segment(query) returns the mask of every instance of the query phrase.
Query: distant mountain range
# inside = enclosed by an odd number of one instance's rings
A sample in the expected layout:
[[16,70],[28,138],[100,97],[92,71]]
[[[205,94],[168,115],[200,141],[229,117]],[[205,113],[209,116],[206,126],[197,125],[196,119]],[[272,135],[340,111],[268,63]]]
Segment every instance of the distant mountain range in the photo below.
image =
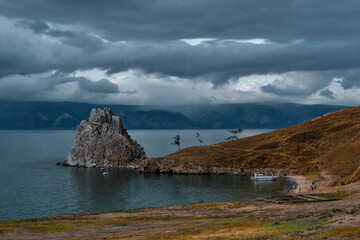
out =
[[0,100],[0,129],[75,129],[81,120],[88,119],[91,108],[99,108],[110,107],[116,115],[121,117],[126,128],[131,129],[193,129],[198,128],[202,129],[245,128],[281,128],[301,123],[321,115],[339,110],[348,106],[322,105],[305,105],[289,103],[279,104],[260,104],[256,103],[246,104],[189,105],[179,106],[144,106],[92,104],[69,102],[20,102]]

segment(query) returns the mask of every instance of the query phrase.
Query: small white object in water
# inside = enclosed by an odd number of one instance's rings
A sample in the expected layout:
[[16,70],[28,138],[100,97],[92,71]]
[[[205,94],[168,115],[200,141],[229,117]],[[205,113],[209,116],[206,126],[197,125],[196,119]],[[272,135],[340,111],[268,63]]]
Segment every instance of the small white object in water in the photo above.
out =
[[110,173],[106,172],[103,172],[103,175],[108,175]]
[[262,174],[256,173],[255,172],[254,176],[251,177],[250,180],[265,180],[270,181],[274,181],[280,176],[266,176]]

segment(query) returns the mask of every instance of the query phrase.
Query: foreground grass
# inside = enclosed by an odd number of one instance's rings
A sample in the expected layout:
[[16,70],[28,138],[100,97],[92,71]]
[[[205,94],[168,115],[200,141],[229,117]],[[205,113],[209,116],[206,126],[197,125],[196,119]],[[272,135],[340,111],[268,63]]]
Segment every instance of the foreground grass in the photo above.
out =
[[[78,214],[41,218],[5,221],[0,222],[0,238],[13,239],[42,239],[46,238],[73,239],[295,239],[355,239],[360,238],[360,213],[360,199],[354,199],[343,208],[343,200],[322,203],[272,204],[254,201],[207,203],[178,206],[162,207],[121,212]],[[322,194],[321,196],[336,200],[345,194]]]

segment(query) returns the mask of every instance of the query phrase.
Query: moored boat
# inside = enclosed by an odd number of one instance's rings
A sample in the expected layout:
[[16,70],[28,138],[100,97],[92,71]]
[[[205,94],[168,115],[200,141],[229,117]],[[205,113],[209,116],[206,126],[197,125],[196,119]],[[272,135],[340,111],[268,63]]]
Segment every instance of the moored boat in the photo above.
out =
[[279,177],[277,176],[267,176],[263,174],[256,173],[249,179],[254,180],[263,180],[270,181],[274,181]]

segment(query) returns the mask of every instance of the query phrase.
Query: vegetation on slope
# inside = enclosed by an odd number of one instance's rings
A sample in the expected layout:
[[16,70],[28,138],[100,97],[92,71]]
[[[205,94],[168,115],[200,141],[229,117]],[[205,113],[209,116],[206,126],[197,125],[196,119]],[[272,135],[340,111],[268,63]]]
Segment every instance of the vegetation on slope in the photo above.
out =
[[213,166],[233,168],[274,168],[295,169],[301,174],[308,174],[320,172],[331,174],[346,176],[353,174],[360,164],[360,107],[355,107],[342,110],[319,117],[298,125],[275,131],[259,135],[226,142],[214,145],[193,147],[180,150],[175,153],[162,158],[152,159],[158,162],[164,161],[170,161],[180,164],[194,164],[202,166]]

